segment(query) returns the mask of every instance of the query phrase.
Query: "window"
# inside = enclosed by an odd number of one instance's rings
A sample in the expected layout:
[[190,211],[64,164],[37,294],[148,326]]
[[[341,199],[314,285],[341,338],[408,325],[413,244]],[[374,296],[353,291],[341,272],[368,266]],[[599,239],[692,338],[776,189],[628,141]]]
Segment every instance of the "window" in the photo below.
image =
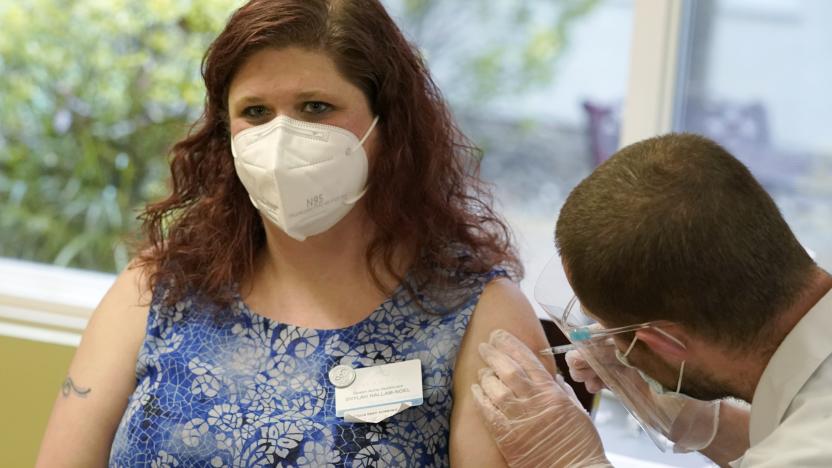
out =
[[832,67],[828,47],[832,40],[828,22],[832,20],[832,3],[820,0],[754,2],[745,0],[692,1],[688,34],[680,61],[678,103],[674,129],[702,133],[716,140],[745,163],[774,199],[799,239],[819,263],[829,265],[832,261],[832,245],[828,241],[832,226],[832,136],[828,131],[829,110],[832,106]]
[[165,194],[168,171],[166,153],[171,144],[186,132],[189,124],[200,114],[204,93],[198,66],[203,53],[239,0],[214,0],[206,2],[150,1],[146,2],[81,0],[72,2],[48,1],[0,1],[0,119],[0,256],[108,272],[119,270],[128,262],[128,246],[139,225],[134,218],[147,201]]
[[[494,185],[499,211],[510,224],[516,236],[527,275],[521,286],[531,300],[535,281],[550,258],[555,254],[553,233],[557,212],[573,186],[590,173],[598,161],[597,150],[617,146],[617,133],[609,132],[609,117],[616,117],[626,93],[633,15],[632,0],[566,0],[562,1],[466,0],[409,2],[402,0],[383,1],[413,43],[422,49],[434,76],[467,136],[483,149],[482,175]],[[572,295],[565,278],[556,286],[564,304]]]

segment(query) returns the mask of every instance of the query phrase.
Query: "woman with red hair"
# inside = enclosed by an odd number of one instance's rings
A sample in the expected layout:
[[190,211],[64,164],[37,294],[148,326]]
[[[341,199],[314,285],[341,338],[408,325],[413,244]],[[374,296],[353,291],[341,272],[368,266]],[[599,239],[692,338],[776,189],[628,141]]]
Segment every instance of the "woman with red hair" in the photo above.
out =
[[[148,246],[119,277],[93,315],[54,408],[38,461],[40,465],[199,466],[499,466],[504,463],[476,411],[470,389],[483,365],[477,348],[495,328],[509,329],[534,349],[547,346],[533,310],[512,281],[522,274],[505,225],[492,211],[488,194],[477,177],[477,151],[457,129],[422,60],[377,0],[253,0],[235,12],[206,54],[202,67],[207,93],[204,114],[192,132],[172,148],[172,192],[167,199],[147,207],[143,217]],[[382,375],[385,364],[412,362],[423,398],[392,409],[379,423],[345,411],[335,391],[347,391],[358,375]]]

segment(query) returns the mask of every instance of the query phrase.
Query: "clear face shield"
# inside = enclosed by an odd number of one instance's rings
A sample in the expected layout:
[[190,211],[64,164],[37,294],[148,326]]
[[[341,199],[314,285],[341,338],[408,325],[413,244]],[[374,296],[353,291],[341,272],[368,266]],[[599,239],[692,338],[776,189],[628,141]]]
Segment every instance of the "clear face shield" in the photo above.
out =
[[[620,349],[612,338],[616,335],[631,333],[641,329],[652,328],[674,340],[671,336],[660,328],[667,322],[655,321],[614,328],[604,328],[583,309],[575,296],[563,307],[555,305],[559,301],[551,286],[562,280],[562,265],[559,257],[555,256],[547,265],[536,284],[534,294],[536,300],[604,383],[612,391],[659,449],[664,452],[674,448],[674,443],[670,439],[678,440],[679,422],[683,407],[690,402],[707,405],[719,404],[712,402],[702,402],[678,393],[682,379],[683,365],[680,370],[679,382],[675,392],[661,394],[651,390],[651,386],[638,370],[627,366],[625,358],[635,341],[632,337],[630,348]],[[549,353],[565,352],[564,349],[553,348]],[[707,440],[696,443],[711,443]]]

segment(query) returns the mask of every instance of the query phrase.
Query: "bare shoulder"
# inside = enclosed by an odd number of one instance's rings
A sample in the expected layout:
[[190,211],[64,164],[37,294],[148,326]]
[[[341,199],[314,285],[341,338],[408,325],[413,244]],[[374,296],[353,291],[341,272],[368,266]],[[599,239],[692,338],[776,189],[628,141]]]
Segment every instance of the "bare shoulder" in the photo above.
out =
[[[547,347],[547,341],[538,317],[525,295],[515,283],[506,278],[499,278],[489,283],[485,288],[469,324],[464,343],[466,347],[472,342],[476,342],[476,347],[481,342],[487,341],[491,332],[497,329],[503,329],[513,334],[533,349],[542,349]],[[550,371],[554,371],[554,362],[549,359],[541,359]]]
[[111,287],[102,299],[95,312],[93,318],[97,316],[123,313],[128,314],[138,314],[146,316],[152,297],[152,292],[148,283],[148,278],[150,274],[150,268],[132,262],[119,274]]
[[[512,333],[532,349],[547,348],[545,334],[531,305],[517,285],[508,279],[501,278],[489,282],[484,289],[464,335],[456,361],[453,379],[454,406],[451,417],[450,452],[452,467],[476,467],[481,466],[498,467],[506,465],[476,408],[470,388],[477,380],[479,370],[487,366],[480,357],[478,350],[480,343],[487,342],[493,330],[502,329]],[[554,373],[554,361],[550,358],[541,356],[541,362]]]
[[[534,315],[528,300],[516,283],[504,277],[500,277],[488,283],[485,287],[480,298],[477,308],[476,313],[481,318],[490,321],[499,321],[508,315],[524,315],[534,316]],[[516,311],[513,313],[500,308],[512,306],[521,307],[524,312]]]
[[57,395],[41,446],[37,466],[105,466],[117,425],[126,407],[129,396],[135,388],[135,369],[138,353],[144,338],[150,303],[152,295],[147,284],[148,269],[131,264],[116,279],[95,310],[83,334],[82,339],[68,370],[64,384],[56,390]]
[[85,356],[88,349],[97,351],[102,347],[108,348],[118,346],[123,352],[137,354],[139,346],[144,337],[149,308],[152,298],[152,292],[148,283],[149,269],[131,262],[116,278],[113,284],[100,302],[89,321],[71,369],[79,357]]

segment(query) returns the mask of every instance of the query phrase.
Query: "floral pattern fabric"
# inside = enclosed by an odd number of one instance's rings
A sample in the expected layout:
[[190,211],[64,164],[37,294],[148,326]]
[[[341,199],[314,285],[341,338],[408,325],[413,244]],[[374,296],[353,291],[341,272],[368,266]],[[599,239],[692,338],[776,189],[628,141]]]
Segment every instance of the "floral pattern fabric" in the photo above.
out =
[[[169,307],[163,304],[164,291],[156,293],[150,308],[146,336],[136,366],[137,384],[117,431],[111,451],[110,467],[226,467],[302,467],[407,467],[448,466],[449,422],[452,405],[451,385],[453,369],[460,343],[484,285],[502,271],[460,278],[463,294],[458,306],[448,309],[422,297],[422,309],[400,288],[364,320],[345,329],[319,330],[278,323],[252,312],[239,297],[225,312],[193,295]],[[422,365],[424,404],[406,410],[377,424],[349,423],[335,416],[334,388],[326,376],[331,368],[342,363],[356,368],[420,358]]]

